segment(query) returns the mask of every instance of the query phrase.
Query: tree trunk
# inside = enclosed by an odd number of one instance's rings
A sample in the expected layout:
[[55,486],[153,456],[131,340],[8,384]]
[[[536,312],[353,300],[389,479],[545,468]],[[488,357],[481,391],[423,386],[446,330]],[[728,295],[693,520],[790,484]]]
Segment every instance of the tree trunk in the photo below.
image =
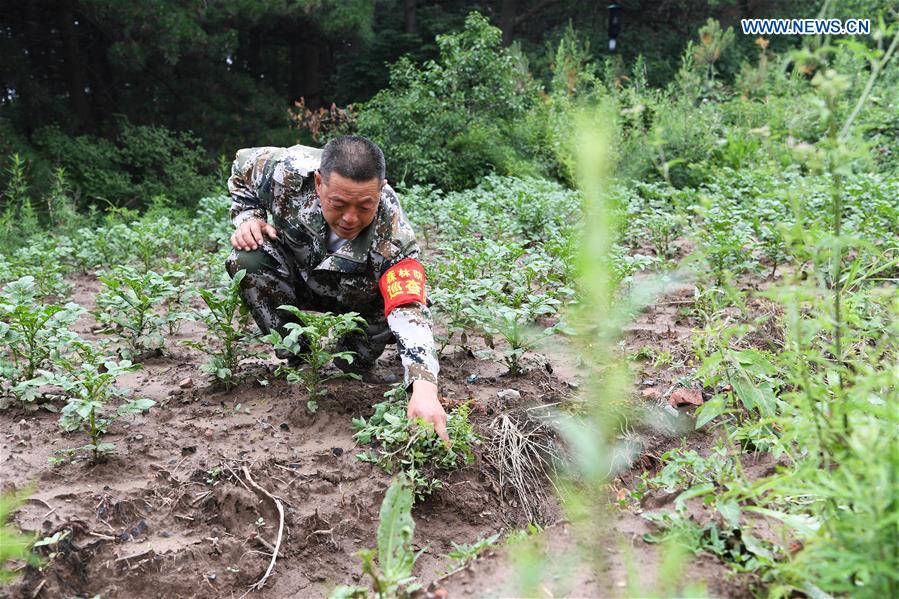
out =
[[417,0],[404,0],[404,33],[411,34],[417,33],[416,12],[416,8]]
[[512,43],[516,21],[517,5],[517,0],[502,0],[499,23],[502,34],[502,46],[508,46]]
[[302,94],[302,82],[301,71],[303,68],[303,54],[301,45],[297,37],[292,36],[289,43],[289,61],[288,94],[290,102],[298,101]]
[[62,0],[57,6],[57,18],[62,44],[64,64],[65,80],[70,102],[77,120],[78,132],[94,132],[95,124],[86,90],[85,79],[83,68],[83,58],[79,50],[77,35],[74,24],[75,18],[75,12],[72,0]]
[[300,47],[301,51],[300,60],[302,67],[302,95],[305,99],[307,108],[314,109],[321,107],[322,103],[321,53],[323,41],[320,37],[314,25],[311,24],[305,28]]
[[258,79],[261,69],[260,59],[261,51],[261,34],[259,29],[255,27],[249,31],[248,40],[248,45],[246,51],[246,66],[247,72],[251,75],[253,79]]

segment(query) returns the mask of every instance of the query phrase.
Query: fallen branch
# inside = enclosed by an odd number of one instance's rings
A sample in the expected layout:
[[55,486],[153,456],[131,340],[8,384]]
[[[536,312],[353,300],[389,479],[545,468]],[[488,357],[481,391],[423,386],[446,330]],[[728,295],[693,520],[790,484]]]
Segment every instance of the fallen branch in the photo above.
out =
[[282,540],[285,519],[283,506],[280,500],[273,496],[266,490],[254,482],[247,467],[243,465],[242,469],[243,473],[250,485],[256,489],[274,502],[279,512],[279,527],[271,561],[264,575],[255,583],[254,583],[242,597],[254,590],[261,590],[272,572],[278,556]]

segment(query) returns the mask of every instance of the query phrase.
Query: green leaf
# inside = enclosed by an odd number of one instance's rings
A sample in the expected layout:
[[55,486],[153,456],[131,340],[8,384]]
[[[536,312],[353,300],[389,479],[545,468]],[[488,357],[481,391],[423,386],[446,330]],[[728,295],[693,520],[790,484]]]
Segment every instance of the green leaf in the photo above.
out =
[[738,502],[734,500],[730,500],[725,502],[720,502],[716,503],[718,511],[722,516],[727,524],[733,529],[739,528],[741,510]]
[[764,558],[767,562],[772,562],[774,558],[773,554],[765,547],[761,541],[753,536],[749,531],[749,530],[745,528],[741,530],[741,538],[747,550],[759,557]]
[[761,514],[779,520],[802,535],[808,537],[812,536],[816,533],[820,526],[820,521],[813,517],[803,514],[790,514],[783,512],[755,506],[746,506],[744,510]]
[[359,586],[340,585],[334,589],[329,596],[329,599],[364,599],[368,597],[368,588]]
[[732,381],[734,392],[743,404],[749,410],[757,410],[763,417],[770,417],[774,415],[774,403],[773,392],[769,387],[767,388],[768,394],[764,393],[762,389],[754,384],[745,372],[741,371]]
[[119,407],[116,414],[121,415],[132,413],[136,413],[148,410],[157,403],[155,401],[145,398],[141,398],[126,403]]
[[695,414],[696,418],[695,429],[699,429],[715,418],[725,413],[727,409],[726,396],[722,394],[717,394],[696,409]]
[[411,484],[405,475],[399,474],[389,488],[382,503],[379,516],[379,525],[377,534],[378,560],[380,567],[388,581],[398,581],[411,575],[414,562],[414,556],[411,547],[415,524],[411,514],[413,496]]
[[697,497],[705,495],[714,491],[715,487],[714,483],[705,483],[693,487],[681,493],[674,501],[675,509],[679,510],[683,508],[684,503],[688,500]]

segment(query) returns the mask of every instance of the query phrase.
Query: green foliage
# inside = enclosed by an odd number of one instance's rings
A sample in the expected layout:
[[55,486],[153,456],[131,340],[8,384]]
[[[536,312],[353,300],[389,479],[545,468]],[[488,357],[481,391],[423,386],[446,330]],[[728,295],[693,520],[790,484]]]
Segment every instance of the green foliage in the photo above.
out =
[[[422,227],[426,236],[437,236],[429,242],[437,248],[441,258],[428,274],[436,318],[448,332],[437,337],[441,352],[453,342],[469,349],[476,335],[480,334],[490,346],[495,338],[502,338],[508,343],[501,348],[510,369],[517,373],[522,369],[521,357],[542,339],[565,328],[557,323],[535,326],[535,320],[542,317],[556,318],[557,308],[574,297],[575,291],[572,286],[576,265],[577,222],[580,216],[580,196],[556,183],[539,179],[489,176],[475,189],[446,193],[418,186],[411,189],[404,203],[411,218]],[[467,240],[480,239],[474,246]]]
[[9,155],[9,165],[7,169],[7,184],[3,194],[3,210],[0,216],[0,247],[6,248],[17,242],[27,239],[38,231],[38,219],[29,192],[30,187],[27,178],[26,170],[27,166],[25,159],[17,153]]
[[127,400],[131,393],[129,389],[114,386],[119,376],[136,370],[140,367],[128,360],[116,361],[87,341],[73,340],[69,344],[66,352],[56,351],[53,356],[54,372],[46,372],[42,378],[43,382],[60,386],[68,396],[67,405],[62,409],[59,424],[67,432],[81,430],[90,437],[91,443],[65,452],[90,451],[94,460],[114,450],[115,444],[102,441],[103,436],[114,421],[122,416],[145,411],[157,403],[147,398]]
[[150,198],[160,195],[170,196],[177,205],[191,205],[215,187],[211,174],[215,166],[200,146],[198,139],[188,133],[172,131],[162,126],[134,125],[122,116],[116,124],[116,135],[113,140],[89,135],[70,136],[57,127],[51,126],[38,131],[34,137],[36,146],[57,166],[65,170],[67,182],[79,197],[82,209],[90,202],[106,202],[114,206],[148,206]]
[[389,473],[399,470],[411,481],[417,499],[423,499],[443,487],[439,471],[448,471],[474,461],[473,446],[478,442],[468,418],[470,409],[464,405],[452,410],[447,416],[447,430],[450,440],[449,446],[439,439],[431,426],[418,419],[412,423],[406,418],[407,395],[403,387],[397,387],[385,394],[387,401],[375,404],[373,414],[367,421],[361,417],[352,421],[357,430],[353,438],[361,445],[378,444],[377,448],[357,454],[358,459],[376,464]]
[[5,491],[0,497],[0,586],[9,583],[16,575],[16,571],[11,567],[15,561],[23,561],[33,566],[38,564],[37,557],[32,554],[30,549],[35,540],[33,536],[24,533],[14,525],[9,523],[13,513],[25,499],[24,495]]
[[69,271],[65,259],[70,249],[65,240],[36,236],[30,239],[28,244],[19,248],[9,255],[9,260],[0,255],[0,282],[9,282],[25,277],[32,277],[35,282],[36,298],[47,299],[51,298],[60,299],[67,297],[71,289],[71,285],[64,278]]
[[275,349],[285,350],[298,359],[303,364],[279,366],[277,374],[285,374],[289,383],[301,383],[308,393],[307,408],[312,414],[317,411],[317,402],[327,391],[324,382],[343,378],[360,378],[358,374],[344,372],[323,376],[321,371],[324,366],[337,358],[352,364],[354,352],[337,350],[336,345],[343,336],[350,333],[360,333],[366,321],[355,312],[338,314],[303,311],[294,306],[282,305],[278,309],[286,311],[299,321],[286,323],[287,336],[283,336],[277,331],[272,331],[262,339],[272,344]]
[[495,336],[504,339],[508,347],[502,349],[504,361],[511,375],[521,375],[524,371],[523,357],[526,352],[533,349],[543,340],[556,333],[559,327],[534,328],[532,324],[537,317],[555,312],[545,298],[534,298],[534,302],[515,308],[501,305],[477,304],[470,306],[467,310],[472,322],[484,333],[488,346],[493,348]]
[[512,54],[500,47],[501,34],[485,17],[473,12],[466,18],[465,27],[461,32],[437,36],[440,59],[417,66],[405,57],[390,67],[390,84],[359,109],[358,133],[372,138],[383,147],[388,161],[397,171],[393,177],[402,181],[435,183],[446,189],[468,188],[481,177],[492,171],[524,174],[528,169],[541,168],[527,159],[530,148],[519,147],[522,140],[516,138],[513,123],[525,114],[534,101],[534,88],[529,75]]
[[68,176],[64,167],[58,167],[53,170],[51,187],[46,198],[48,217],[49,221],[57,231],[68,232],[74,230],[82,219],[81,215],[76,211],[75,199],[72,195]]
[[97,295],[96,300],[100,310],[94,312],[96,318],[104,327],[101,332],[108,334],[116,334],[125,342],[123,353],[130,356],[139,355],[147,351],[162,350],[165,344],[163,329],[172,318],[183,318],[183,313],[163,312],[164,302],[176,294],[176,289],[166,277],[153,271],[147,271],[142,274],[129,266],[117,266],[112,271],[98,276],[104,287]]
[[[412,548],[415,524],[411,514],[413,499],[413,485],[402,472],[393,481],[387,491],[381,505],[377,535],[377,549],[363,549],[358,552],[363,561],[362,570],[371,577],[374,596],[379,599],[392,599],[398,597],[405,597],[421,588],[412,575],[412,568],[424,549],[415,554]],[[341,585],[330,595],[331,599],[346,597],[368,597],[367,589],[363,587],[350,587]]]
[[454,562],[447,568],[447,572],[461,567],[474,560],[476,557],[489,548],[495,545],[501,534],[497,533],[488,537],[481,538],[469,544],[459,544],[452,542],[453,549],[446,556]]
[[33,401],[36,397],[38,386],[34,380],[40,369],[46,367],[53,352],[66,346],[76,336],[69,329],[84,311],[77,304],[69,303],[64,306],[43,303],[39,301],[34,277],[27,276],[8,284],[0,291],[0,339],[6,348],[4,358],[0,364],[0,376],[4,383],[5,391],[21,401]]
[[[728,454],[728,448],[718,444],[710,453],[708,457],[704,457],[693,450],[688,450],[682,447],[664,452],[660,457],[660,461],[663,465],[661,470],[651,477],[644,471],[636,488],[631,491],[631,497],[638,501],[651,491],[660,490],[666,493],[684,492],[698,486],[703,489],[725,488],[727,481],[734,477],[736,470],[733,460]],[[675,499],[675,505],[681,507],[684,500]],[[693,496],[698,496],[695,490]]]
[[730,528],[711,521],[700,525],[681,512],[646,513],[647,519],[655,523],[664,532],[647,534],[642,538],[649,543],[662,543],[669,542],[681,546],[695,554],[706,553],[716,556],[736,570],[743,572],[767,571],[774,564],[774,552],[778,549],[754,536],[749,528]]
[[243,379],[238,369],[242,360],[253,355],[248,346],[255,336],[247,331],[249,323],[249,312],[242,301],[240,293],[240,284],[246,273],[243,269],[236,273],[229,285],[220,294],[203,288],[197,291],[207,307],[195,315],[208,327],[202,342],[183,340],[183,344],[210,355],[210,361],[202,366],[202,370],[209,373],[227,389],[231,389]]

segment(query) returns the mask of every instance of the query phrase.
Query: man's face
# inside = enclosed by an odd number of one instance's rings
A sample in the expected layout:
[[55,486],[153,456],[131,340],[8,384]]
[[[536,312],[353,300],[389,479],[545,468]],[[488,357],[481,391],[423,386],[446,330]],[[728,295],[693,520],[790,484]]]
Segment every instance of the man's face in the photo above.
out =
[[356,182],[335,172],[330,173],[327,183],[319,172],[315,172],[316,190],[321,202],[323,216],[332,231],[340,237],[346,239],[353,239],[374,220],[378,208],[381,189],[386,182],[375,178],[365,182]]

